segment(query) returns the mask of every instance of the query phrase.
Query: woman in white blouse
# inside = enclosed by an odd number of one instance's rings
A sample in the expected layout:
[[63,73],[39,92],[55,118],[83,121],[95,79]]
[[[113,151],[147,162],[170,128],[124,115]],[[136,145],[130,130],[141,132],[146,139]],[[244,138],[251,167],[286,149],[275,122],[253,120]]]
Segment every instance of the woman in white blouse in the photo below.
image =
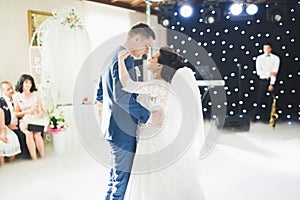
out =
[[[16,85],[16,89],[17,93],[14,94],[13,99],[15,107],[16,117],[23,118],[26,114],[31,115],[35,112],[34,108],[38,107],[40,108],[39,117],[42,117],[44,114],[43,106],[42,105],[41,100],[37,91],[33,77],[27,74],[23,74],[19,79]],[[25,128],[22,130],[26,136],[26,143],[32,160],[37,160],[36,148],[39,153],[41,158],[44,158],[45,154],[44,149],[44,143],[41,132],[36,132],[30,131]]]

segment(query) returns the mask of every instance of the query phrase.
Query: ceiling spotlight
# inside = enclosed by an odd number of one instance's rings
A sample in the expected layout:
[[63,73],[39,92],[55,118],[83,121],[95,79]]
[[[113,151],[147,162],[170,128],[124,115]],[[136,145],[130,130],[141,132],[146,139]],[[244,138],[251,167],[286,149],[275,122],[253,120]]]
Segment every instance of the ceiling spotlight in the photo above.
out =
[[163,4],[158,7],[158,12],[157,17],[159,25],[160,24],[164,27],[168,28],[176,23],[176,19],[174,15],[174,9],[173,5],[167,4]]
[[212,24],[217,22],[218,21],[219,21],[221,15],[221,11],[219,7],[215,7],[209,6],[211,7],[206,8],[203,13],[202,16],[203,19],[206,24]]
[[231,5],[230,10],[231,14],[234,15],[240,15],[242,12],[243,8],[242,4],[238,3],[235,3]]
[[246,10],[247,14],[251,15],[255,15],[258,11],[258,6],[254,4],[251,4],[247,6]]
[[281,14],[279,13],[275,13],[273,16],[273,20],[277,22],[283,21],[282,20],[283,18]]
[[170,23],[169,19],[166,18],[161,20],[161,24],[165,27],[167,27],[171,24]]
[[283,5],[275,5],[275,6],[268,8],[266,12],[267,18],[268,21],[275,22],[280,23],[278,22],[283,22],[285,20],[287,13],[287,7]]
[[190,17],[193,13],[193,8],[189,5],[185,5],[181,6],[179,11],[181,16],[186,17],[184,18]]
[[212,15],[210,15],[205,18],[205,23],[209,24],[213,24],[216,20],[214,16]]

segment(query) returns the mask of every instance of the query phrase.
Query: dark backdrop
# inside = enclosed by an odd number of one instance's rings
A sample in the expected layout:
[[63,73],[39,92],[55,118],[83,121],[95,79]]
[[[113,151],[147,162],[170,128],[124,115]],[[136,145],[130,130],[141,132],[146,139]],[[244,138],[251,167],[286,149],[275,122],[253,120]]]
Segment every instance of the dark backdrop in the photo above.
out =
[[[170,29],[175,30],[168,33],[168,44],[179,53],[192,51],[186,42],[188,37],[190,37],[197,41],[199,46],[203,47],[214,61],[221,74],[222,78],[226,83],[225,88],[227,96],[227,115],[235,115],[241,112],[246,115],[250,115],[255,106],[257,81],[258,78],[255,69],[255,58],[259,55],[263,53],[262,49],[265,42],[271,43],[273,47],[273,53],[278,55],[281,60],[280,68],[276,83],[275,92],[277,100],[277,111],[279,115],[278,120],[292,122],[300,122],[300,114],[300,56],[300,4],[295,0],[291,0],[284,4],[277,5],[273,4],[258,4],[259,10],[255,16],[249,17],[243,17],[226,19],[225,13],[230,4],[226,3],[220,4],[216,11],[219,17],[217,22],[213,24],[206,24],[201,9],[207,10],[207,6],[197,4],[193,4],[194,11],[192,16],[188,18],[184,18],[177,14],[171,24]],[[267,19],[267,13],[276,7],[283,10],[285,9],[285,21],[281,22],[273,22]],[[203,101],[204,117],[210,117],[211,104],[209,96]],[[242,88],[241,92],[242,100],[239,105],[238,96],[238,66],[241,66],[241,82]],[[201,60],[197,65],[202,66]],[[175,6],[174,12],[179,8]],[[184,34],[177,34],[177,31]],[[264,115],[269,115],[269,113],[264,113]]]

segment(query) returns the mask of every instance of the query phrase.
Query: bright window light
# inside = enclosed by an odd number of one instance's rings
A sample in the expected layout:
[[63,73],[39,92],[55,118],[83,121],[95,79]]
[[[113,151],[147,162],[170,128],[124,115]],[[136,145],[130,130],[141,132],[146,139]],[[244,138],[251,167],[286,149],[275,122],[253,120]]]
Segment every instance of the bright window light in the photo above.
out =
[[183,5],[180,9],[180,11],[179,11],[181,15],[182,16],[186,18],[191,16],[193,12],[193,10],[191,6],[189,5]]
[[230,10],[230,11],[232,15],[237,15],[241,14],[243,9],[242,5],[243,4],[235,3],[231,5]]

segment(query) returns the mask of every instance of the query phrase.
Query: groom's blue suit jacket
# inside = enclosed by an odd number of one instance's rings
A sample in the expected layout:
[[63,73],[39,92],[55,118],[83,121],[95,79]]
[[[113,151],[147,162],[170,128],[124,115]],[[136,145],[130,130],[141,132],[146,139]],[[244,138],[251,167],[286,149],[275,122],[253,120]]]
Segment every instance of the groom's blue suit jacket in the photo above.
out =
[[[104,73],[100,78],[99,87],[97,94],[97,101],[103,103],[103,107],[102,126],[106,139],[111,140],[119,140],[123,141],[129,140],[136,136],[137,123],[146,123],[150,116],[150,112],[136,101],[137,94],[128,93],[122,90],[121,84],[119,80],[118,63],[118,52],[126,48],[119,46],[112,54],[107,63],[107,67]],[[136,80],[133,58],[129,56],[125,61],[125,63],[131,79]]]

